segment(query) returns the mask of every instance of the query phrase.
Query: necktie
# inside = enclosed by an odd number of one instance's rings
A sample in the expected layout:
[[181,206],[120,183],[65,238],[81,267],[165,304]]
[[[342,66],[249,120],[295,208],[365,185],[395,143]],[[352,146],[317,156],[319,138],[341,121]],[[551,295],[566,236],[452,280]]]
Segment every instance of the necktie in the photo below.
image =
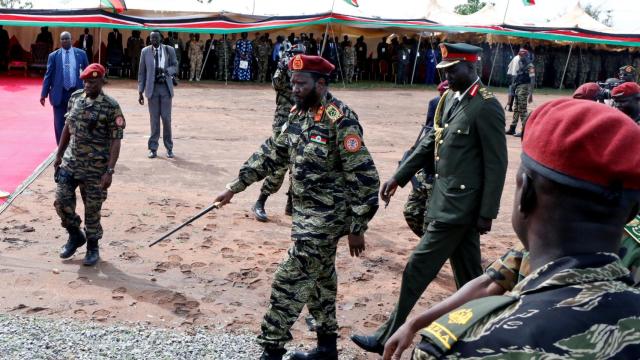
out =
[[64,65],[63,76],[63,85],[66,90],[70,89],[72,85],[71,83],[70,66],[69,54],[69,50],[66,50],[65,53]]
[[451,106],[449,110],[447,115],[447,119],[451,119],[449,118],[451,117],[460,101],[460,99],[455,98],[453,101]]

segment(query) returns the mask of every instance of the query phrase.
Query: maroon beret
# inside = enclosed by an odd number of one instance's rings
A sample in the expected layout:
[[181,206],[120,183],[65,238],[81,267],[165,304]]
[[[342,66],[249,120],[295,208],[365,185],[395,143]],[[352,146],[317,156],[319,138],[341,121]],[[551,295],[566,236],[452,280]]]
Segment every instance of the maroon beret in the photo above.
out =
[[444,80],[437,86],[437,90],[441,93],[448,89],[449,89],[449,85],[448,80]]
[[620,187],[633,190],[640,190],[640,127],[630,118],[620,111],[600,103],[573,99],[558,99],[546,103],[538,107],[531,115],[527,122],[522,145],[522,161],[523,165],[552,180],[568,186],[597,191]]
[[611,96],[614,98],[621,98],[633,95],[640,94],[640,87],[637,83],[633,82],[625,82],[615,87],[611,92]]
[[101,64],[97,63],[93,63],[89,65],[88,65],[80,75],[80,79],[85,80],[83,79],[92,78],[100,78],[104,77],[106,71],[105,69]]
[[319,56],[303,55],[300,54],[295,56],[290,60],[288,65],[289,69],[293,72],[310,72],[317,73],[323,75],[330,75],[335,68],[335,66],[325,59]]
[[588,82],[590,83],[585,83],[579,86],[573,94],[573,99],[579,99],[590,100],[595,101],[597,96],[600,91],[600,88],[598,84],[593,82]]

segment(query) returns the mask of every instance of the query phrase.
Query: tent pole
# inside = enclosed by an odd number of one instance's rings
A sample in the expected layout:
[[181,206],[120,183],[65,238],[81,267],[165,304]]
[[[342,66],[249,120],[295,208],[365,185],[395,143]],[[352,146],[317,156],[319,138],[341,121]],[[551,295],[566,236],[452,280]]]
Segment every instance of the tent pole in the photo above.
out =
[[98,63],[102,64],[101,63],[101,53],[102,35],[102,26],[99,30],[99,35],[98,50],[99,48],[98,55]]
[[329,25],[331,22],[331,20],[335,3],[335,0],[333,0],[330,14],[329,15],[329,19],[327,19],[327,23],[325,29],[322,46],[319,56],[322,56],[323,53],[327,42],[327,37],[328,33]]
[[[337,62],[338,60],[338,65],[340,72],[342,80],[343,86],[343,88],[346,88],[346,83],[344,77],[344,73],[343,69],[341,65],[340,57],[340,53],[338,51]],[[335,38],[335,35],[334,30],[332,24],[331,27],[331,32],[333,37]],[[337,44],[336,45],[337,47]],[[337,52],[337,49],[336,50]]]
[[228,85],[228,70],[227,51],[227,34],[223,34],[223,38],[224,54],[224,64],[225,70],[224,68],[225,80],[225,85]]
[[501,47],[502,43],[498,43],[498,45],[496,49],[496,54],[495,52],[494,56],[491,69],[490,74],[488,81],[487,87],[490,87],[490,85],[492,77],[494,70],[496,59]]
[[417,46],[414,62],[413,67],[412,75],[410,84],[413,85],[414,78],[415,74],[416,66],[419,56],[420,52],[420,47],[422,35],[422,32],[420,32],[419,40]]
[[214,42],[214,38],[211,38],[210,41],[211,41],[206,55],[203,63],[201,66],[201,70],[199,75],[198,78],[201,78],[204,71],[205,66],[210,53],[211,47],[212,46]]
[[565,64],[560,84],[559,89],[562,89],[563,88],[563,84],[566,73],[567,67],[571,56],[573,44],[575,44],[572,42],[569,50],[567,60]]

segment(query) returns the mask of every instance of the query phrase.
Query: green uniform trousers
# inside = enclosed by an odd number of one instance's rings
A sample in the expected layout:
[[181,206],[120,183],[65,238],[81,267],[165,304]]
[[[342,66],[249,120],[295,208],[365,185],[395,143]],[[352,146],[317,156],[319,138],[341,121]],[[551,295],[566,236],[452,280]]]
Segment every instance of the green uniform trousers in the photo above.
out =
[[100,185],[100,179],[77,180],[70,176],[57,181],[56,196],[54,203],[55,209],[61,220],[61,225],[66,228],[79,228],[81,222],[81,218],[76,212],[76,188],[80,188],[81,195],[85,209],[85,226],[86,236],[88,240],[98,240],[102,238],[103,234],[103,230],[100,223],[101,214],[100,213],[102,205],[107,196],[107,191],[103,190]]
[[512,128],[516,128],[519,120],[524,123],[527,116],[527,103],[529,95],[529,84],[521,84],[516,86],[515,91],[514,109],[513,114],[513,119],[511,125]]
[[405,321],[411,311],[431,281],[435,278],[447,259],[449,259],[453,270],[457,287],[459,288],[469,281],[479,276],[483,273],[480,254],[479,235],[475,225],[456,225],[433,221],[427,227],[426,232],[411,255],[403,273],[399,299],[394,310],[387,321],[376,331],[375,336],[380,343],[384,344]]
[[261,326],[261,334],[258,338],[258,342],[264,347],[283,348],[284,344],[292,339],[290,329],[298,318],[305,304],[316,322],[316,332],[321,333],[332,333],[337,331],[336,309],[337,275],[335,269],[335,259],[338,239],[326,242],[304,241],[295,241],[288,250],[287,258],[280,264],[274,275],[270,304]]

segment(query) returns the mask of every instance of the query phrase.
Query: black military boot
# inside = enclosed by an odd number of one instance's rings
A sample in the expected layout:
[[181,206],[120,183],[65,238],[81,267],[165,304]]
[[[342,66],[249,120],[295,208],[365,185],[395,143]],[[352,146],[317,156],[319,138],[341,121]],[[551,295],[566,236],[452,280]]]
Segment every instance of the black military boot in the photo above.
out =
[[96,240],[88,240],[87,243],[87,248],[85,256],[83,263],[83,265],[88,266],[93,266],[98,262],[99,258],[99,252],[98,241]]
[[510,112],[513,112],[513,105],[515,97],[510,95],[508,98],[508,109],[506,109]]
[[375,336],[357,335],[355,334],[351,336],[351,340],[358,346],[368,352],[376,353],[382,355],[384,350],[384,346],[379,342]]
[[268,221],[268,218],[265,209],[264,210],[265,203],[269,195],[264,194],[260,194],[260,195],[258,199],[252,208],[252,212],[254,213],[255,218],[259,221],[264,222]]
[[69,234],[69,238],[67,242],[61,249],[59,254],[60,258],[66,259],[72,256],[76,251],[79,247],[83,246],[86,242],[86,238],[83,232],[79,228],[75,227],[68,227],[67,230]]
[[290,216],[292,216],[292,197],[290,192],[288,192],[287,195],[287,200],[285,208],[285,215]]
[[290,360],[338,360],[337,341],[337,333],[322,334],[318,333],[317,347],[308,352],[296,351],[291,355]]
[[507,135],[515,135],[515,131],[516,127],[514,126],[510,126],[509,130],[508,130],[504,133]]
[[265,347],[262,354],[260,358],[260,360],[281,360],[286,352],[286,349],[282,348],[273,348]]

